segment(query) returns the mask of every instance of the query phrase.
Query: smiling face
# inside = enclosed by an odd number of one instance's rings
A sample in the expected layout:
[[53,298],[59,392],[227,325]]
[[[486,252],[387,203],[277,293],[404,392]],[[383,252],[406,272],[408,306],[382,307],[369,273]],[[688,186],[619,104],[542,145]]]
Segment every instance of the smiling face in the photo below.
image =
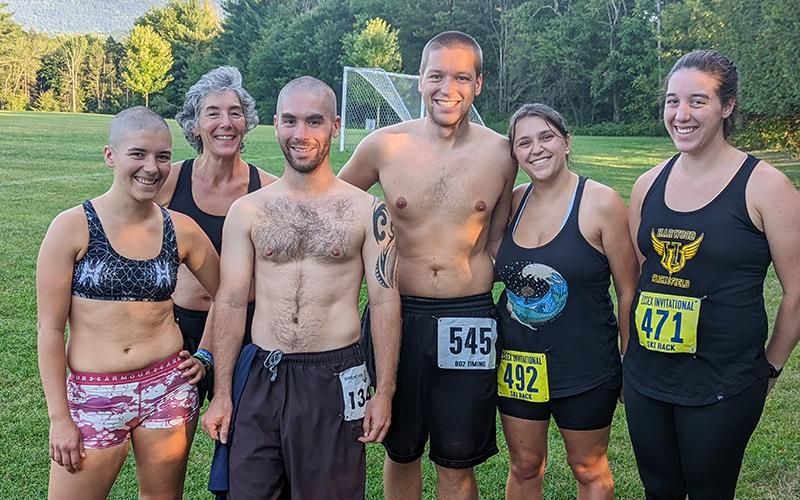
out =
[[735,98],[723,105],[718,94],[719,81],[713,75],[693,69],[681,69],[673,74],[668,83],[664,112],[664,123],[678,150],[683,153],[701,153],[717,141],[725,141],[723,130],[724,120],[731,115],[735,102]]
[[332,138],[338,137],[340,126],[340,118],[336,116],[332,118],[328,98],[319,92],[298,90],[282,93],[278,103],[277,113],[274,117],[275,132],[288,166],[300,173],[311,173],[321,165],[328,164]]
[[114,169],[114,185],[127,189],[136,200],[149,201],[154,198],[166,180],[170,171],[172,138],[168,131],[153,131],[140,129],[128,132],[120,144],[116,147],[106,146],[104,150],[104,156],[106,164]]
[[467,115],[475,97],[480,94],[482,83],[482,75],[476,75],[476,58],[473,51],[465,47],[455,47],[449,48],[443,47],[431,52],[419,81],[419,90],[426,108],[427,115],[433,122],[442,127],[452,127],[458,125]]
[[515,130],[514,142],[512,146],[514,155],[520,167],[530,176],[533,181],[546,179],[567,168],[567,157],[569,153],[571,140],[569,136],[564,137],[558,134],[555,130],[546,120],[539,116],[528,116],[518,120]]
[[203,154],[208,154],[219,157],[228,157],[238,155],[247,127],[242,106],[238,96],[231,89],[224,92],[208,94],[202,101],[197,125],[194,129],[194,135],[202,140]]

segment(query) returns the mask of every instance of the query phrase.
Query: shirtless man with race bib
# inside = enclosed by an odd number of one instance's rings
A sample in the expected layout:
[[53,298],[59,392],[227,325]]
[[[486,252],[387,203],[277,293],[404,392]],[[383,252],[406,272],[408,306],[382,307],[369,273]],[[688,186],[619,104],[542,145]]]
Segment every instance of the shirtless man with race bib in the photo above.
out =
[[386,499],[422,497],[421,458],[430,437],[430,459],[437,465],[437,498],[478,499],[478,490],[473,468],[497,452],[495,436],[496,400],[496,313],[491,293],[495,271],[487,248],[499,244],[508,221],[511,194],[517,170],[506,137],[468,121],[469,108],[482,87],[482,53],[479,45],[468,34],[447,31],[432,38],[423,50],[419,86],[428,116],[375,131],[364,139],[338,176],[364,190],[379,182],[397,230],[398,286],[402,296],[403,334],[391,428],[385,442],[384,486]]
[[[382,201],[336,178],[330,167],[330,146],[340,127],[335,95],[328,85],[308,76],[288,82],[278,97],[274,126],[286,160],[284,174],[279,180],[234,202],[224,227],[219,304],[212,321],[212,335],[216,365],[216,394],[201,423],[206,434],[228,446],[229,499],[308,498],[364,498],[366,467],[365,442],[381,442],[390,423],[399,345],[399,296],[396,287],[396,259],[392,220]],[[360,326],[358,299],[364,275],[373,313],[378,379],[376,391],[370,400],[369,379],[359,346]],[[253,344],[245,347],[237,365],[236,358],[241,342],[251,276],[255,279],[256,305],[252,330]]]

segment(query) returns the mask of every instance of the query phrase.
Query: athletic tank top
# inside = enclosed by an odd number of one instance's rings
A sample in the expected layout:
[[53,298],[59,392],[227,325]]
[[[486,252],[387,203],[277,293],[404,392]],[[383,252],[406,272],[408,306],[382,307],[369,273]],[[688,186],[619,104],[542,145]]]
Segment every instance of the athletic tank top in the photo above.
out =
[[[769,370],[764,351],[768,326],[763,297],[763,283],[771,257],[765,234],[753,225],[747,210],[745,191],[749,177],[759,160],[749,155],[729,183],[719,195],[702,208],[689,212],[676,212],[666,206],[664,199],[666,181],[679,155],[675,155],[656,178],[642,202],[641,221],[637,236],[638,247],[645,258],[637,292],[631,313],[631,338],[625,358],[625,382],[649,397],[671,403],[692,406],[705,405],[736,395],[758,379],[768,376]],[[642,292],[700,299],[695,353],[665,353],[645,349],[639,342],[635,310]]]
[[95,300],[160,302],[170,299],[176,285],[177,271],[180,261],[175,231],[171,218],[166,209],[161,208],[163,219],[163,238],[160,252],[155,258],[148,260],[132,260],[118,254],[110,244],[91,201],[87,200],[82,205],[86,214],[89,230],[89,241],[87,250],[83,257],[75,263],[72,281],[72,295]]
[[607,258],[587,241],[580,232],[578,218],[586,177],[580,177],[564,225],[553,240],[537,248],[522,248],[514,242],[513,235],[533,187],[529,186],[500,245],[495,263],[498,275],[506,286],[498,305],[502,349],[545,354],[546,358],[550,393],[550,397],[564,397],[584,392],[609,380],[621,370],[618,343],[618,326],[609,292],[610,272]]
[[[222,233],[225,216],[211,215],[204,212],[196,206],[192,193],[192,175],[194,159],[184,160],[173,195],[168,207],[172,210],[186,214],[196,222],[208,236],[218,254],[221,253]],[[261,185],[258,169],[248,163],[249,169],[249,175],[248,194],[261,188]]]

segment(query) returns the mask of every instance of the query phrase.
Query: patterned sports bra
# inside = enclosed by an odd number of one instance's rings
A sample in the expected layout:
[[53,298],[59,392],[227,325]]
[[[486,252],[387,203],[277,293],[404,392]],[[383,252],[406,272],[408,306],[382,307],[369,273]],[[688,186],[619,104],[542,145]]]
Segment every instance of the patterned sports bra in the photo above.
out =
[[75,263],[72,281],[72,295],[96,300],[157,302],[168,300],[175,290],[177,274],[180,260],[174,226],[166,209],[161,208],[163,217],[163,239],[160,253],[155,258],[148,260],[133,260],[122,256],[115,251],[108,240],[98,216],[91,202],[87,199],[82,205],[86,214],[89,228],[89,243],[85,255]]

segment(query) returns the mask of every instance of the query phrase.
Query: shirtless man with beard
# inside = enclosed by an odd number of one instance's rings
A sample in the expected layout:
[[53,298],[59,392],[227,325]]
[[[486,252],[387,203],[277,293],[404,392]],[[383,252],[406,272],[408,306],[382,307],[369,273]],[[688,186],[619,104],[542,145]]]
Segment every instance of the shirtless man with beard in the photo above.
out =
[[[331,139],[338,136],[340,124],[334,92],[320,80],[305,76],[288,83],[278,96],[275,130],[286,160],[284,174],[279,180],[234,202],[224,228],[219,303],[213,319],[212,334],[216,366],[216,394],[202,421],[204,432],[229,447],[229,499],[293,497],[343,499],[364,498],[366,467],[365,442],[381,442],[389,427],[399,345],[399,297],[396,287],[395,249],[392,220],[382,201],[334,177],[329,158]],[[364,275],[372,308],[378,375],[377,391],[370,398],[369,379],[358,343],[360,332],[358,301]],[[251,277],[255,279],[256,305],[252,330],[253,345],[247,346],[235,363],[242,336]]]

